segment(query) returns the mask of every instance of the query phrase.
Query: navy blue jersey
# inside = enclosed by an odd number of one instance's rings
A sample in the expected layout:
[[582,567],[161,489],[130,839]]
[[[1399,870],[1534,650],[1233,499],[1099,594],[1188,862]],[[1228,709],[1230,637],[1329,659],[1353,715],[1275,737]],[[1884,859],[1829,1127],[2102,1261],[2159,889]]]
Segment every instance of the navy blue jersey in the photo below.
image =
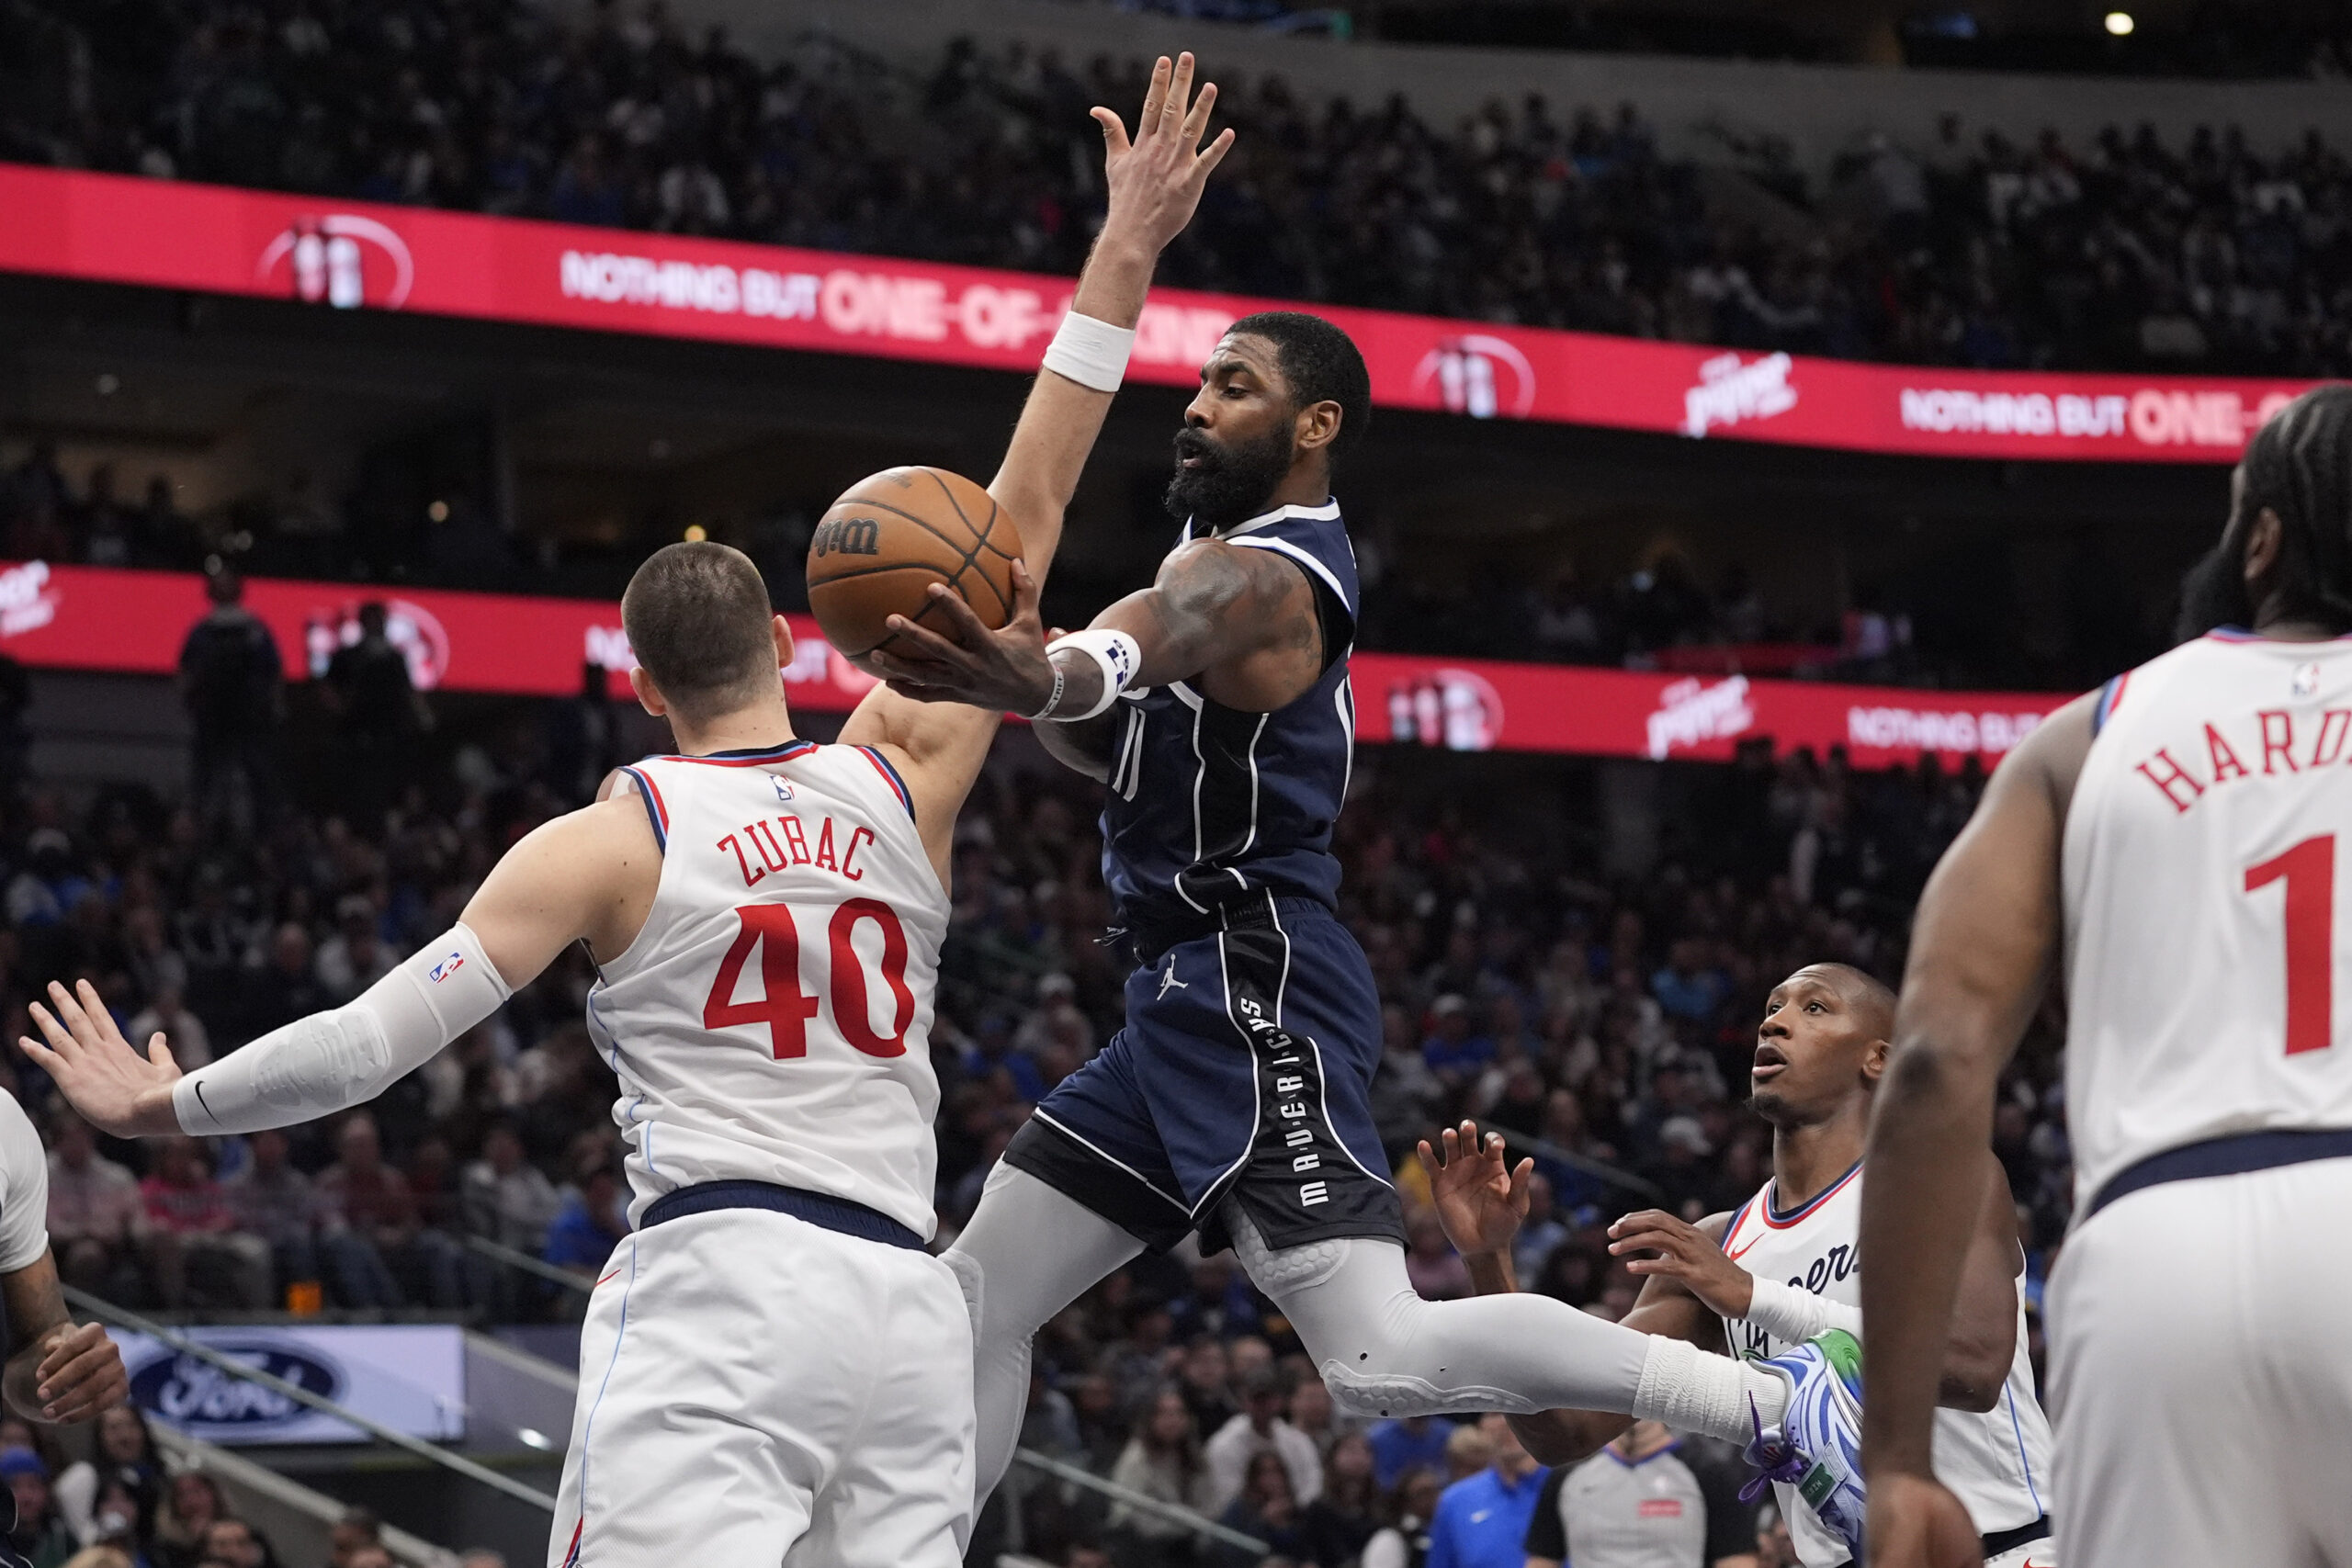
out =
[[[1286,506],[1211,536],[1235,547],[1266,549],[1290,558],[1319,585],[1329,667],[1306,694],[1270,714],[1224,708],[1184,682],[1124,694],[1103,819],[1104,877],[1122,923],[1139,931],[1197,920],[1210,911],[1268,893],[1336,906],[1340,869],[1329,848],[1350,776],[1356,720],[1347,663],[1360,597],[1354,558],[1336,501],[1318,507]],[[1189,522],[1179,545],[1209,533]]]

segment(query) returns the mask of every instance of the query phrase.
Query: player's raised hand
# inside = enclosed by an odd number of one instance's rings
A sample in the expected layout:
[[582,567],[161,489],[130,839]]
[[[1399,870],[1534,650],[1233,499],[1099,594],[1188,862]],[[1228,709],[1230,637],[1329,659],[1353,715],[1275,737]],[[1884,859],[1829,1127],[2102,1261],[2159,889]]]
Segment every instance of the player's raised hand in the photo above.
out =
[[869,651],[859,662],[905,697],[929,702],[958,702],[1026,716],[1040,711],[1052,695],[1054,672],[1048,661],[1035,581],[1021,560],[1010,567],[1014,589],[1012,612],[1002,627],[990,631],[956,592],[937,583],[929,590],[933,607],[926,626],[895,615],[888,620],[898,652]]
[[1089,111],[1103,129],[1108,203],[1102,239],[1131,238],[1158,252],[1190,222],[1208,177],[1233,144],[1235,132],[1228,127],[1204,147],[1201,145],[1218,91],[1213,82],[1193,92],[1195,58],[1187,51],[1171,62],[1164,56],[1157,61],[1135,135],[1131,140],[1117,111],[1099,106]]
[[126,1042],[92,984],[83,979],[73,992],[54,981],[48,987],[51,1009],[34,1002],[28,1010],[48,1044],[20,1036],[20,1049],[51,1077],[75,1111],[101,1131],[117,1137],[166,1134],[181,1130],[173,1108],[172,1088],[182,1076],[160,1031],[153,1036],[144,1058]]
[[1868,1568],[1983,1568],[1983,1542],[1962,1503],[1949,1489],[1931,1479],[1914,1474],[1870,1475],[1866,1529]]
[[1522,1159],[1515,1170],[1507,1165],[1503,1135],[1490,1133],[1482,1143],[1475,1122],[1464,1120],[1458,1130],[1450,1127],[1440,1132],[1441,1154],[1425,1138],[1418,1145],[1417,1156],[1430,1183],[1438,1215],[1450,1242],[1464,1256],[1508,1250],[1529,1210],[1532,1193],[1528,1179],[1533,1160]]
[[1753,1276],[1727,1257],[1719,1243],[1696,1227],[1669,1213],[1656,1209],[1629,1213],[1609,1228],[1611,1256],[1647,1253],[1655,1256],[1630,1258],[1626,1269],[1637,1277],[1660,1276],[1679,1281],[1708,1308],[1725,1317],[1744,1317],[1753,1303]]

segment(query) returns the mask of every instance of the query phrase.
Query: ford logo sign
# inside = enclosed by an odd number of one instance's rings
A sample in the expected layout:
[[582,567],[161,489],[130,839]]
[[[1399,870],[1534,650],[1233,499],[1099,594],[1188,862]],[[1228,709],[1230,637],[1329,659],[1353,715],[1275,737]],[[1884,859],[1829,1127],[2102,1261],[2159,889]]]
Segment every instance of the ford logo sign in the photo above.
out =
[[[174,1425],[259,1427],[293,1421],[311,1414],[308,1408],[279,1392],[237,1379],[214,1365],[190,1355],[176,1353],[163,1356],[139,1368],[131,1377],[132,1398],[140,1407]],[[317,1353],[277,1343],[220,1342],[209,1347],[228,1357],[326,1399],[339,1399],[346,1381],[341,1368]]]

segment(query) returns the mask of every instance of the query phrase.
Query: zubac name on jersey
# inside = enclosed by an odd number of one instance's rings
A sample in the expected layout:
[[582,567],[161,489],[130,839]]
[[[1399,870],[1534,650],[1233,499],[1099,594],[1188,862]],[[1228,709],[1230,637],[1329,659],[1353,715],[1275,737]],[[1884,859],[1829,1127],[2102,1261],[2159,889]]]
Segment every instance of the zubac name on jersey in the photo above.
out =
[[[865,873],[854,864],[858,849],[876,840],[872,829],[860,823],[837,835],[834,818],[829,814],[822,817],[813,842],[801,815],[795,811],[751,822],[718,839],[716,848],[734,854],[746,888],[755,886],[769,874],[801,866],[835,873],[850,883],[863,881]],[[778,793],[788,798],[790,786],[778,779]]]

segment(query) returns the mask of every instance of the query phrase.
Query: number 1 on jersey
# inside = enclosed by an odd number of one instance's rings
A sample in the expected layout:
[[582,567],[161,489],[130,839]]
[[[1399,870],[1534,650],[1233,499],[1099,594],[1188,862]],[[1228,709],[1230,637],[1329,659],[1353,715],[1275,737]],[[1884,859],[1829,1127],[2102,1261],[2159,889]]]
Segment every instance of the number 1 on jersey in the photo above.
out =
[[2286,1055],[2329,1048],[2332,1043],[2333,987],[2333,935],[2335,837],[2329,834],[2307,839],[2269,860],[2245,869],[2243,887],[2249,895],[2283,880],[2286,962]]

